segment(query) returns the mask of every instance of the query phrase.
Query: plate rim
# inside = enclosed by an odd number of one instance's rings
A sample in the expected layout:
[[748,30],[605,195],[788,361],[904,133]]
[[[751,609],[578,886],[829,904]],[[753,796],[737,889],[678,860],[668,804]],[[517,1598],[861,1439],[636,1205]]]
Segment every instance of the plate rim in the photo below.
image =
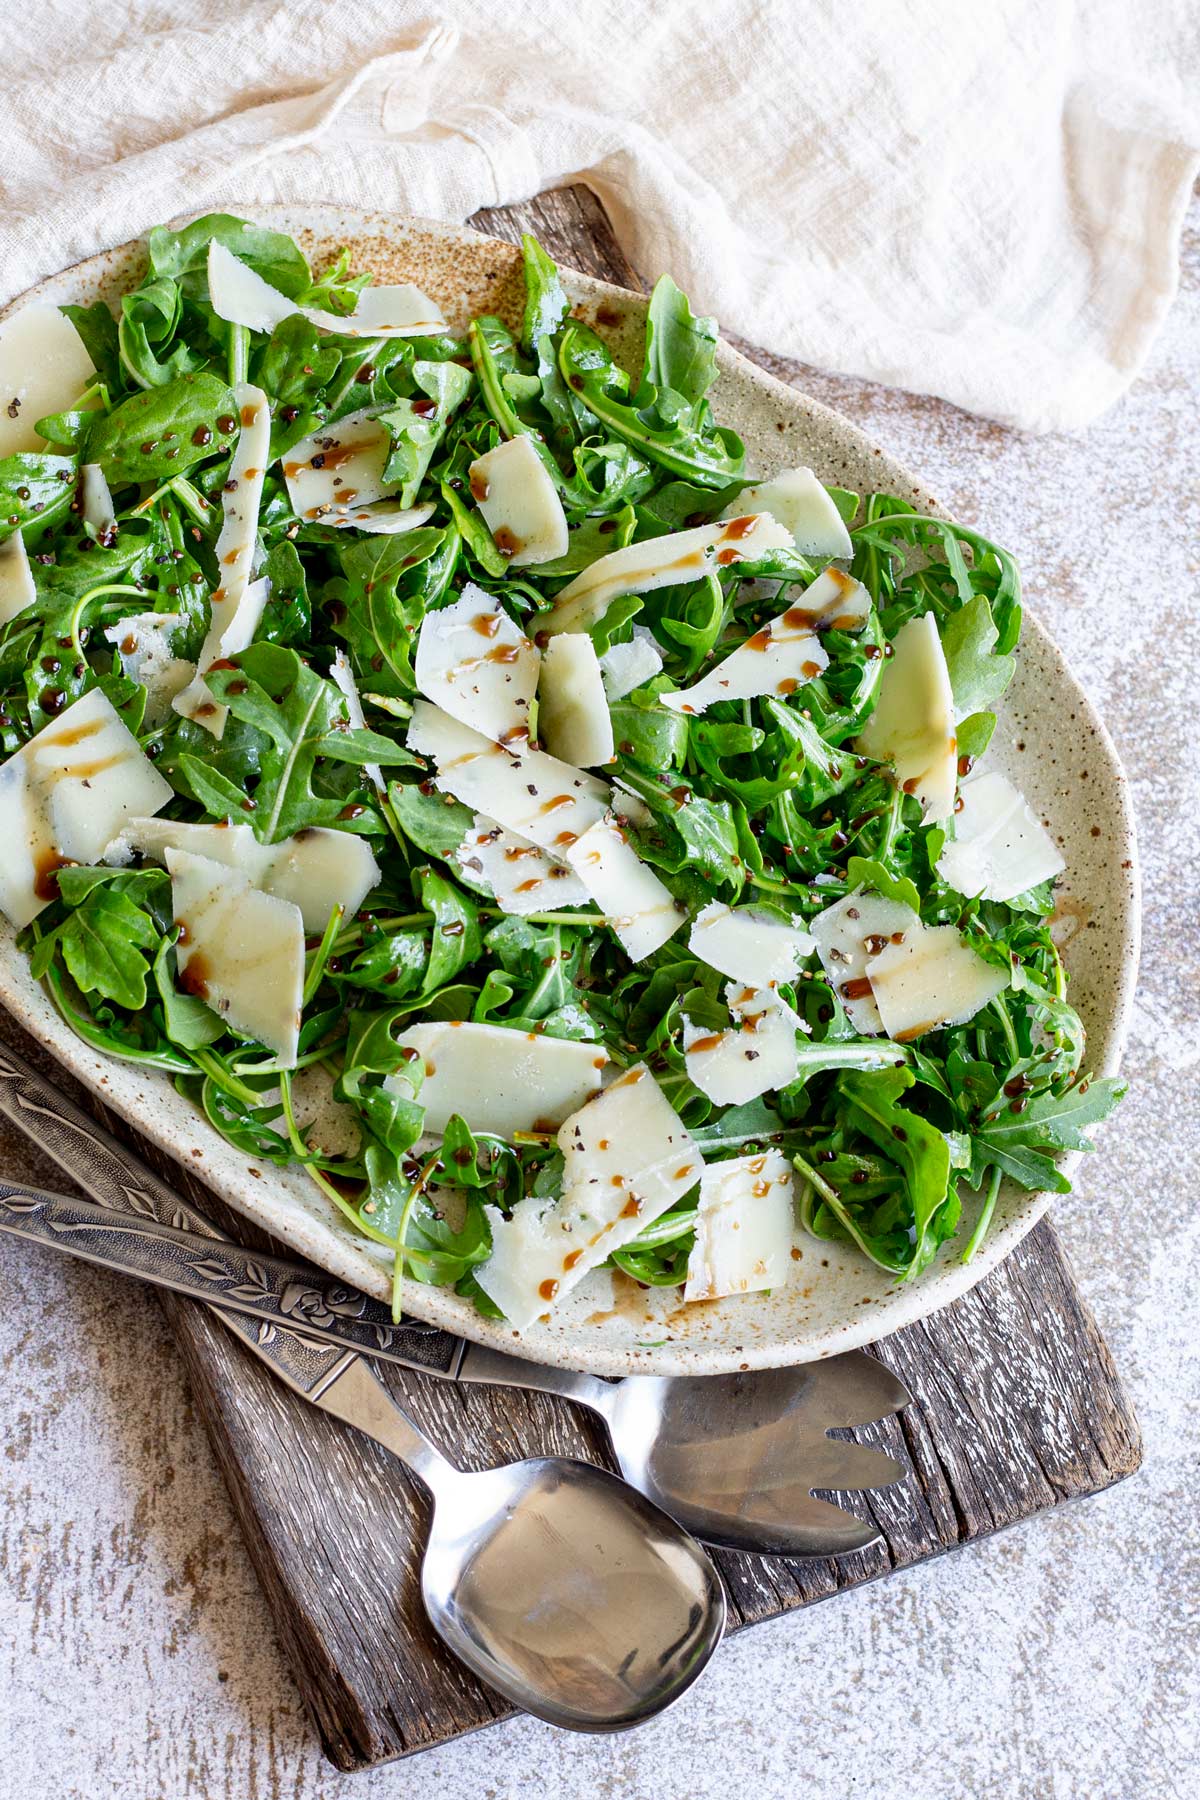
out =
[[[805,1339],[779,1337],[723,1350],[697,1338],[646,1348],[624,1343],[575,1349],[571,1342],[529,1340],[504,1320],[488,1320],[451,1290],[404,1281],[405,1316],[534,1362],[606,1376],[711,1374],[796,1365],[861,1348],[940,1311],[981,1282],[1007,1258],[1047,1212],[1055,1195],[1045,1190],[1028,1194],[1016,1215],[986,1241],[970,1264],[948,1263],[938,1266],[934,1279],[888,1290],[887,1315],[860,1313]],[[254,1191],[233,1198],[210,1167],[198,1168],[189,1158],[194,1143],[174,1140],[169,1127],[123,1109],[112,1092],[108,1071],[121,1059],[101,1056],[75,1035],[46,1000],[52,1031],[43,1030],[12,985],[6,964],[14,949],[10,927],[0,939],[0,1003],[59,1063],[128,1124],[200,1179],[243,1216],[311,1260],[313,1253],[271,1205],[269,1177]],[[1129,901],[1121,927],[1121,973],[1095,1076],[1116,1074],[1129,1029],[1141,947],[1142,906],[1139,849],[1130,782],[1110,733],[1051,633],[1026,607],[1022,628],[1022,642],[1034,639],[1075,691],[1083,726],[1093,733],[1106,759],[1119,807],[1122,854],[1128,859]],[[233,210],[236,215],[293,232],[344,234],[350,220],[363,232],[400,232],[471,246],[494,245],[509,257],[520,256],[519,245],[463,225],[324,202],[307,205],[268,204]],[[912,488],[914,510],[935,514],[944,510],[912,470],[845,415],[779,378],[722,337],[717,350],[718,373],[734,372],[793,409],[797,402],[858,452],[882,453]],[[41,279],[0,309],[0,322],[27,304],[49,299],[83,273],[146,242],[143,235],[101,250]],[[589,299],[611,297],[644,313],[649,296],[560,263],[567,287]],[[318,1266],[341,1280],[365,1287],[359,1253],[332,1236]],[[1079,1164],[1083,1152],[1069,1151],[1055,1165],[1069,1177]],[[169,222],[174,226],[204,215],[190,210]],[[196,1126],[212,1131],[197,1113]]]

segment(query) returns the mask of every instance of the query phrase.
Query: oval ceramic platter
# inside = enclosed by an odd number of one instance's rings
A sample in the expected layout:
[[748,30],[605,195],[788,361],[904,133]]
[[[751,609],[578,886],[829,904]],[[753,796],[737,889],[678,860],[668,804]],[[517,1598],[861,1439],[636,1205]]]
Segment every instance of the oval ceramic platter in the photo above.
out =
[[[647,1290],[604,1269],[590,1276],[549,1321],[519,1332],[486,1319],[451,1290],[405,1282],[404,1305],[409,1315],[498,1348],[604,1375],[705,1373],[802,1363],[863,1345],[935,1311],[973,1286],[1008,1254],[1045,1211],[1050,1197],[1004,1185],[991,1234],[970,1265],[963,1266],[953,1245],[912,1285],[898,1285],[852,1249],[804,1238],[790,1284],[775,1292],[683,1306],[677,1291]],[[1015,678],[1005,699],[988,761],[1020,784],[1061,847],[1068,867],[1058,892],[1058,921],[1074,1000],[1088,1029],[1090,1069],[1112,1074],[1118,1063],[1136,972],[1139,927],[1134,829],[1126,780],[1105,730],[1047,634],[1027,614]],[[233,1207],[334,1275],[383,1298],[391,1292],[386,1256],[354,1233],[300,1172],[253,1166],[161,1078],[98,1055],[74,1036],[31,976],[9,928],[0,920],[0,1001],[72,1071],[135,1127],[197,1172]],[[460,229],[327,207],[304,211],[258,208],[256,219],[296,236],[318,268],[348,243],[356,264],[385,281],[413,280],[440,302],[453,327],[463,326],[474,313],[494,313],[517,325],[523,298],[520,253],[511,245]],[[825,480],[851,489],[911,495],[915,508],[939,510],[916,478],[853,426],[722,345],[714,410],[747,442],[747,468],[758,476],[804,461]],[[630,365],[640,360],[645,309],[642,296],[565,270],[564,283],[577,309]],[[91,258],[21,297],[77,302],[114,301],[142,275],[143,247],[136,242]]]

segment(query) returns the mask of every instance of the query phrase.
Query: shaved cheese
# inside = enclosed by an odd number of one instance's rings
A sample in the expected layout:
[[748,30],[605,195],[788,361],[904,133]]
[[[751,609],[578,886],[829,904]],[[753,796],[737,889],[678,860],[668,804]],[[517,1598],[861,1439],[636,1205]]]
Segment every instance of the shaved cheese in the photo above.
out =
[[[355,729],[366,729],[365,718],[357,686],[351,665],[344,652],[340,648],[336,651],[330,670],[330,676],[346,701],[347,715],[351,727]],[[363,763],[364,772],[380,795],[387,793],[380,765],[375,763]]]
[[584,768],[612,762],[616,750],[601,666],[590,637],[585,633],[565,633],[551,639],[542,658],[538,689],[538,738],[555,755]]
[[566,858],[598,905],[608,916],[609,925],[633,962],[641,961],[670,939],[682,925],[687,913],[653,871],[639,859],[617,821],[609,815],[590,828],[566,849]]
[[898,631],[882,676],[876,708],[857,739],[857,749],[866,756],[893,763],[896,779],[906,793],[915,793],[922,806],[924,824],[949,819],[954,807],[956,779],[956,721],[949,676],[934,614],[928,613],[909,621]]
[[954,816],[954,839],[945,843],[936,867],[942,878],[964,895],[1005,902],[1060,874],[1066,866],[1063,856],[1020,792],[999,773],[983,773],[962,784],[960,791],[961,808]]
[[398,484],[386,482],[383,473],[392,447],[389,432],[370,409],[362,409],[320,429],[294,444],[281,463],[286,485],[295,516],[309,522],[363,527],[359,516],[373,504],[395,493]]
[[0,908],[19,929],[30,922],[56,896],[55,871],[65,863],[93,864],[131,815],[156,813],[173,798],[173,790],[153,766],[103,693],[94,688],[47,725],[0,767]]
[[[418,1024],[398,1034],[396,1041],[424,1059],[424,1080],[418,1097],[425,1108],[425,1130],[442,1134],[453,1114],[461,1115],[473,1131],[511,1138],[515,1132],[547,1132],[555,1130],[599,1089],[608,1054],[602,1046],[495,1026],[451,1020]],[[407,1084],[392,1077],[396,1090],[407,1092]]]
[[772,986],[758,988],[730,983],[725,987],[726,1000],[735,1023],[732,1029],[718,1033],[684,1020],[685,1062],[689,1079],[717,1104],[742,1104],[794,1080],[798,1069],[796,1033],[807,1028]]
[[686,1303],[784,1286],[790,1273],[795,1232],[793,1169],[785,1156],[777,1149],[706,1166],[701,1182],[694,1246],[689,1257],[684,1297]]
[[722,903],[712,902],[696,916],[689,940],[689,949],[705,963],[737,981],[759,987],[792,980],[798,971],[800,959],[812,951],[815,943],[804,928],[752,907],[733,909]]
[[586,886],[568,866],[534,844],[505,829],[493,821],[477,813],[472,826],[455,853],[455,860],[464,870],[482,880],[504,912],[519,916],[586,904],[590,897]]
[[866,1035],[882,1033],[901,1042],[941,1025],[965,1022],[1008,984],[1007,972],[989,965],[963,942],[954,926],[927,927],[908,906],[868,892],[855,892],[819,914],[809,923],[823,965],[855,1028]]
[[115,506],[101,466],[95,463],[81,465],[80,475],[79,508],[84,522],[92,537],[103,544],[108,540],[116,524]]
[[791,548],[790,534],[769,515],[761,514],[673,533],[630,545],[599,558],[564,588],[555,600],[553,610],[537,622],[548,635],[566,631],[585,631],[601,620],[614,600],[627,594],[645,594],[669,585],[694,582],[709,573],[740,562],[757,560],[771,550]]
[[809,927],[822,965],[853,1026],[861,1033],[870,1035],[883,1032],[883,1025],[867,974],[868,963],[896,936],[901,938],[920,926],[919,917],[909,906],[860,889],[833,904],[810,920]]
[[86,389],[96,381],[96,371],[77,329],[55,304],[39,303],[26,306],[0,326],[0,457],[42,450],[45,442],[33,428],[40,419],[72,408]]
[[332,527],[356,529],[367,534],[382,535],[402,535],[415,529],[426,522],[436,511],[434,503],[424,503],[418,506],[406,508],[385,500],[364,505],[355,505],[348,511],[342,511],[336,505],[327,516],[322,516],[321,523]]
[[433,759],[436,765],[435,786],[524,838],[559,856],[606,812],[610,790],[605,782],[540,751],[516,756],[428,702],[417,701],[407,731],[407,747]]
[[415,661],[415,679],[420,691],[447,713],[519,756],[526,752],[530,737],[530,703],[537,688],[540,654],[495,598],[469,582],[456,602],[443,609],[427,613],[420,630]]
[[846,631],[860,628],[869,618],[872,605],[871,597],[864,585],[838,568],[830,567],[823,572],[803,593],[790,612],[797,627],[807,621],[811,628],[823,631],[831,629]]
[[480,1285],[519,1330],[560,1301],[589,1273],[679,1201],[696,1182],[704,1165],[694,1141],[644,1065],[638,1064],[564,1122],[556,1137],[565,1162],[561,1198],[549,1205],[531,1196],[518,1203],[510,1220],[493,1208],[487,1209],[492,1232],[492,1257],[475,1272]]
[[171,702],[174,711],[202,726],[219,740],[223,737],[228,709],[216,701],[202,677],[219,661],[235,656],[253,641],[270,593],[270,579],[263,578],[248,585],[235,602],[217,589],[213,596],[210,626],[202,647],[196,675]]
[[78,510],[88,531],[93,538],[103,542],[114,530],[116,523],[115,507],[102,467],[96,463],[88,463],[81,466],[79,474]]
[[768,695],[789,698],[797,689],[821,673],[828,663],[828,656],[815,633],[810,614],[797,605],[759,629],[690,689],[660,694],[660,702],[665,708],[690,715],[702,713],[717,701],[748,699]]
[[244,873],[183,850],[167,849],[166,860],[172,883],[173,914],[182,931],[176,949],[180,987],[209,1006],[231,1027],[274,1051],[282,1068],[294,1067],[297,1059],[305,967],[304,926],[298,906],[256,889]]
[[470,464],[469,479],[471,492],[501,554],[507,558],[510,567],[530,566],[565,556],[569,542],[566,517],[555,485],[528,437],[522,434],[503,442]]
[[320,329],[348,336],[404,336],[444,330],[446,319],[434,302],[411,284],[367,288],[359,295],[353,315],[340,315],[324,309],[301,305],[276,289],[215,239],[209,245],[207,268],[210,301],[219,318],[261,332],[269,332],[289,317],[299,314]]
[[203,678],[214,664],[248,647],[257,629],[270,591],[268,582],[251,583],[257,543],[258,519],[269,450],[271,423],[269,403],[264,392],[251,384],[241,384],[234,389],[242,427],[222,493],[223,523],[214,549],[221,582],[211,595],[211,619],[193,681],[172,703],[175,711],[207,729],[218,741],[223,736],[228,709],[214,699]]
[[661,672],[663,657],[652,634],[643,627],[634,626],[631,641],[612,645],[599,660],[608,702],[614,704]]
[[347,918],[353,918],[382,875],[367,842],[357,835],[315,826],[275,844],[261,844],[249,826],[190,823],[134,817],[104,854],[108,862],[134,851],[161,861],[174,849],[216,862],[244,874],[255,887],[298,906],[307,933],[323,933],[335,905],[343,907]]
[[746,489],[725,511],[722,518],[732,517],[735,512],[768,513],[790,532],[796,550],[807,556],[851,559],[853,546],[846,526],[829,494],[810,468],[802,465],[781,472],[765,482]]
[[196,665],[175,656],[171,642],[172,635],[183,623],[181,614],[144,613],[128,616],[105,630],[104,636],[117,651],[124,674],[144,688],[147,695],[144,724],[151,728],[162,723],[170,711],[174,700],[194,677]]
[[21,530],[14,530],[0,545],[0,627],[7,624],[36,599],[36,588]]
[[1008,986],[1009,972],[986,962],[964,943],[953,925],[927,927],[922,924],[906,934],[901,944],[890,944],[867,965],[867,973],[886,1033],[893,1041],[908,1041],[940,1026],[966,1022]]

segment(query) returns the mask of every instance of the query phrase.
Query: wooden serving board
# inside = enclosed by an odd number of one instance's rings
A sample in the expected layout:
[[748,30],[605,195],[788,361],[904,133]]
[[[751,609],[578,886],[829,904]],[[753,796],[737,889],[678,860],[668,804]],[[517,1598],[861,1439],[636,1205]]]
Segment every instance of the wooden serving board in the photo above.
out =
[[[308,1406],[271,1377],[205,1309],[166,1293],[162,1298],[292,1667],[328,1757],[343,1771],[364,1768],[428,1748],[509,1715],[509,1705],[478,1683],[441,1645],[425,1623],[417,1581],[426,1502],[398,1464],[372,1443]],[[902,1417],[854,1434],[902,1456],[913,1470],[908,1480],[873,1496],[841,1496],[850,1509],[875,1516],[885,1541],[870,1550],[837,1560],[787,1561],[721,1553],[717,1557],[729,1593],[731,1629],[740,1629],[914,1564],[1074,1498],[1098,1492],[1135,1471],[1141,1459],[1139,1429],[1104,1342],[1077,1288],[1052,1226],[1044,1219],[999,1269],[955,1305],[881,1342],[874,1352],[905,1381],[915,1401]],[[546,1452],[610,1461],[601,1426],[589,1415],[554,1399],[513,1390],[461,1389],[381,1365],[384,1378],[413,1415],[470,1467]],[[515,241],[530,228],[562,263],[626,286],[639,286],[596,199],[584,188],[571,188],[473,218],[475,228]],[[235,1237],[264,1249],[270,1242],[223,1206],[209,1190],[100,1107],[5,1015],[2,1035]],[[0,1120],[0,1164],[47,1188],[63,1187],[58,1167],[11,1139]]]

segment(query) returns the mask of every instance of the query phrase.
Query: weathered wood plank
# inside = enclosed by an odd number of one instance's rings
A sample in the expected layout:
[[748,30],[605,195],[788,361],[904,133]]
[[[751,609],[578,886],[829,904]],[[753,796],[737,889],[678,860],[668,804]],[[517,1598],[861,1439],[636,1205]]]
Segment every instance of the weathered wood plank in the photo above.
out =
[[[424,1622],[417,1573],[426,1502],[401,1469],[381,1450],[312,1409],[278,1384],[205,1311],[165,1294],[198,1408],[204,1418],[277,1625],[326,1752],[343,1769],[358,1768],[421,1750],[506,1715],[507,1709],[443,1650]],[[853,1511],[869,1505],[885,1543],[850,1558],[797,1563],[721,1555],[735,1629],[814,1602],[1017,1522],[1045,1507],[1100,1490],[1134,1471],[1141,1455],[1137,1426],[1097,1326],[1077,1290],[1053,1229],[1044,1221],[998,1271],[953,1307],[884,1341],[875,1352],[908,1384],[915,1402],[904,1417],[854,1434],[907,1457],[910,1479],[876,1496],[840,1496]],[[398,1398],[469,1467],[532,1453],[556,1452],[609,1460],[600,1429],[588,1415],[539,1395],[456,1389],[390,1368],[384,1373]],[[638,285],[593,195],[574,187],[472,221],[511,242],[532,228],[562,262],[625,285]],[[168,1158],[147,1146],[60,1072],[53,1071],[65,1090],[127,1140],[223,1227],[250,1244],[268,1242]],[[0,1129],[0,1165],[42,1185],[63,1185],[57,1169]],[[2,1033],[37,1066],[52,1071],[52,1062],[5,1017]],[[771,368],[785,379],[795,371],[772,357]]]

